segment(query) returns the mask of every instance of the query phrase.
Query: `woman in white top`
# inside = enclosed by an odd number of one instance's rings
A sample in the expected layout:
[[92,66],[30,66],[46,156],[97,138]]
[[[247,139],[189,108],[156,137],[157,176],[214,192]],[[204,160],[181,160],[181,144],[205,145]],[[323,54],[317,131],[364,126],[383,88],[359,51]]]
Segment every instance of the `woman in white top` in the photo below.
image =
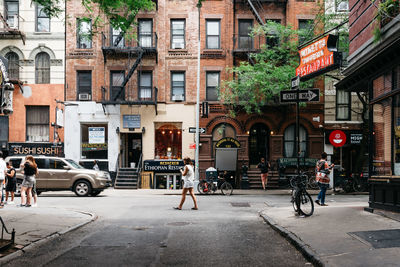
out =
[[191,159],[187,157],[183,159],[185,165],[184,169],[180,170],[182,174],[182,179],[184,180],[184,184],[183,188],[181,201],[178,207],[174,207],[174,209],[176,209],[181,210],[184,203],[188,190],[193,200],[194,204],[193,210],[197,210],[198,208],[197,202],[196,198],[194,194],[194,171]]

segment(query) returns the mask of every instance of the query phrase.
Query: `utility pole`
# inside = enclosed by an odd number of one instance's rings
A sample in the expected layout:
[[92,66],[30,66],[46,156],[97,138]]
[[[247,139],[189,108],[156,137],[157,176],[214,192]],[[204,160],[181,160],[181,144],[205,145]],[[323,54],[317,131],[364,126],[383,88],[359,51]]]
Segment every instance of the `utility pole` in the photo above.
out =
[[195,146],[196,144],[195,151],[195,180],[199,181],[199,125],[200,111],[199,107],[200,97],[200,44],[201,46],[200,39],[200,12],[202,4],[201,5],[201,0],[199,0],[197,4],[198,12],[198,43],[197,64],[197,85],[196,106],[196,127]]

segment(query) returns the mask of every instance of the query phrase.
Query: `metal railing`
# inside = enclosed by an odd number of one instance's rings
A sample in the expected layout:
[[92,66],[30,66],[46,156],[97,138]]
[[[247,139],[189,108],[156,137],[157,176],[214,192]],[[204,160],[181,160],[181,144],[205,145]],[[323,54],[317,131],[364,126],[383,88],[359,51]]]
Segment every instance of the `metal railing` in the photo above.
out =
[[137,89],[137,85],[134,81],[130,81],[125,88],[123,88],[121,94],[120,92],[116,100],[115,98],[117,91],[121,88],[116,86],[110,87],[108,90],[104,87],[104,98],[102,102],[105,104],[131,104],[135,105],[136,104],[140,104],[155,105],[157,101],[157,95],[158,91],[156,87],[143,89],[143,88]]
[[137,185],[138,189],[141,184],[141,179],[142,181],[141,177],[142,163],[142,159],[143,153],[141,153],[138,163],[137,171],[138,173],[138,181]]
[[113,35],[109,32],[102,32],[102,47],[109,49],[118,49],[122,51],[127,50],[130,48],[134,48],[139,47],[145,49],[145,50],[150,49],[157,49],[158,37],[156,32],[145,32],[138,34],[136,38],[122,38],[119,43],[115,46],[115,41],[119,35]]
[[2,226],[1,238],[3,241],[4,237],[4,232],[5,232],[10,235],[11,235],[11,240],[12,244],[14,243],[15,239],[15,229],[13,228],[11,232],[11,234],[6,227],[4,222],[1,216],[0,215],[0,219]]
[[235,34],[233,37],[234,45],[233,50],[236,52],[255,52],[261,49],[261,46],[266,43],[266,37],[264,36],[256,36],[254,37]]

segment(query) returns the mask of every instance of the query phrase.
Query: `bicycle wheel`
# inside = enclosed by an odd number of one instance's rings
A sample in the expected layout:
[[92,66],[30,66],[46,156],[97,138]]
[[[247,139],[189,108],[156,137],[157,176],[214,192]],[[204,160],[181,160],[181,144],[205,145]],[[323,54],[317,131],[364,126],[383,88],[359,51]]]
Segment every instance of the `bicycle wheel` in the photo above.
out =
[[367,187],[367,184],[360,181],[361,180],[355,179],[353,183],[353,190],[356,192],[362,192],[366,191]]
[[224,182],[221,186],[221,191],[223,195],[228,195],[228,196],[232,194],[233,190],[233,186],[229,183],[228,182]]
[[312,215],[314,210],[314,206],[313,201],[311,197],[308,193],[307,191],[303,190],[301,192],[297,193],[296,198],[296,203],[298,204],[299,214],[301,213],[301,214],[306,216],[310,216]]
[[316,177],[314,172],[313,174],[309,174],[308,177],[308,187],[311,189],[315,189],[313,190],[319,189],[318,182],[316,181]]
[[206,182],[199,182],[198,186],[197,187],[198,192],[201,194],[207,194],[209,192],[208,187],[208,183]]
[[293,189],[291,194],[292,198],[291,196],[291,202],[293,206],[294,211],[297,212],[298,212],[298,209],[297,204],[295,200],[296,191],[297,190]]
[[290,178],[289,179],[291,188],[294,189],[296,186],[296,177],[294,176]]

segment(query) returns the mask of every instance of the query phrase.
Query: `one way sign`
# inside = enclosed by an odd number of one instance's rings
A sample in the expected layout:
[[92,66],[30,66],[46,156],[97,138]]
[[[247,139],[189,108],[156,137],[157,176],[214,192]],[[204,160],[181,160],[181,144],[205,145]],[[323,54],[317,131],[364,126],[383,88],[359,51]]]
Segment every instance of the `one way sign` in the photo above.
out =
[[[196,127],[189,127],[189,133],[196,133]],[[199,128],[199,133],[202,134],[206,133],[206,128]]]
[[296,101],[303,102],[319,102],[320,100],[320,91],[317,87],[313,89],[299,90],[299,99],[297,99],[297,92],[293,90],[285,90],[280,92],[280,101],[281,103],[290,102],[298,102]]

